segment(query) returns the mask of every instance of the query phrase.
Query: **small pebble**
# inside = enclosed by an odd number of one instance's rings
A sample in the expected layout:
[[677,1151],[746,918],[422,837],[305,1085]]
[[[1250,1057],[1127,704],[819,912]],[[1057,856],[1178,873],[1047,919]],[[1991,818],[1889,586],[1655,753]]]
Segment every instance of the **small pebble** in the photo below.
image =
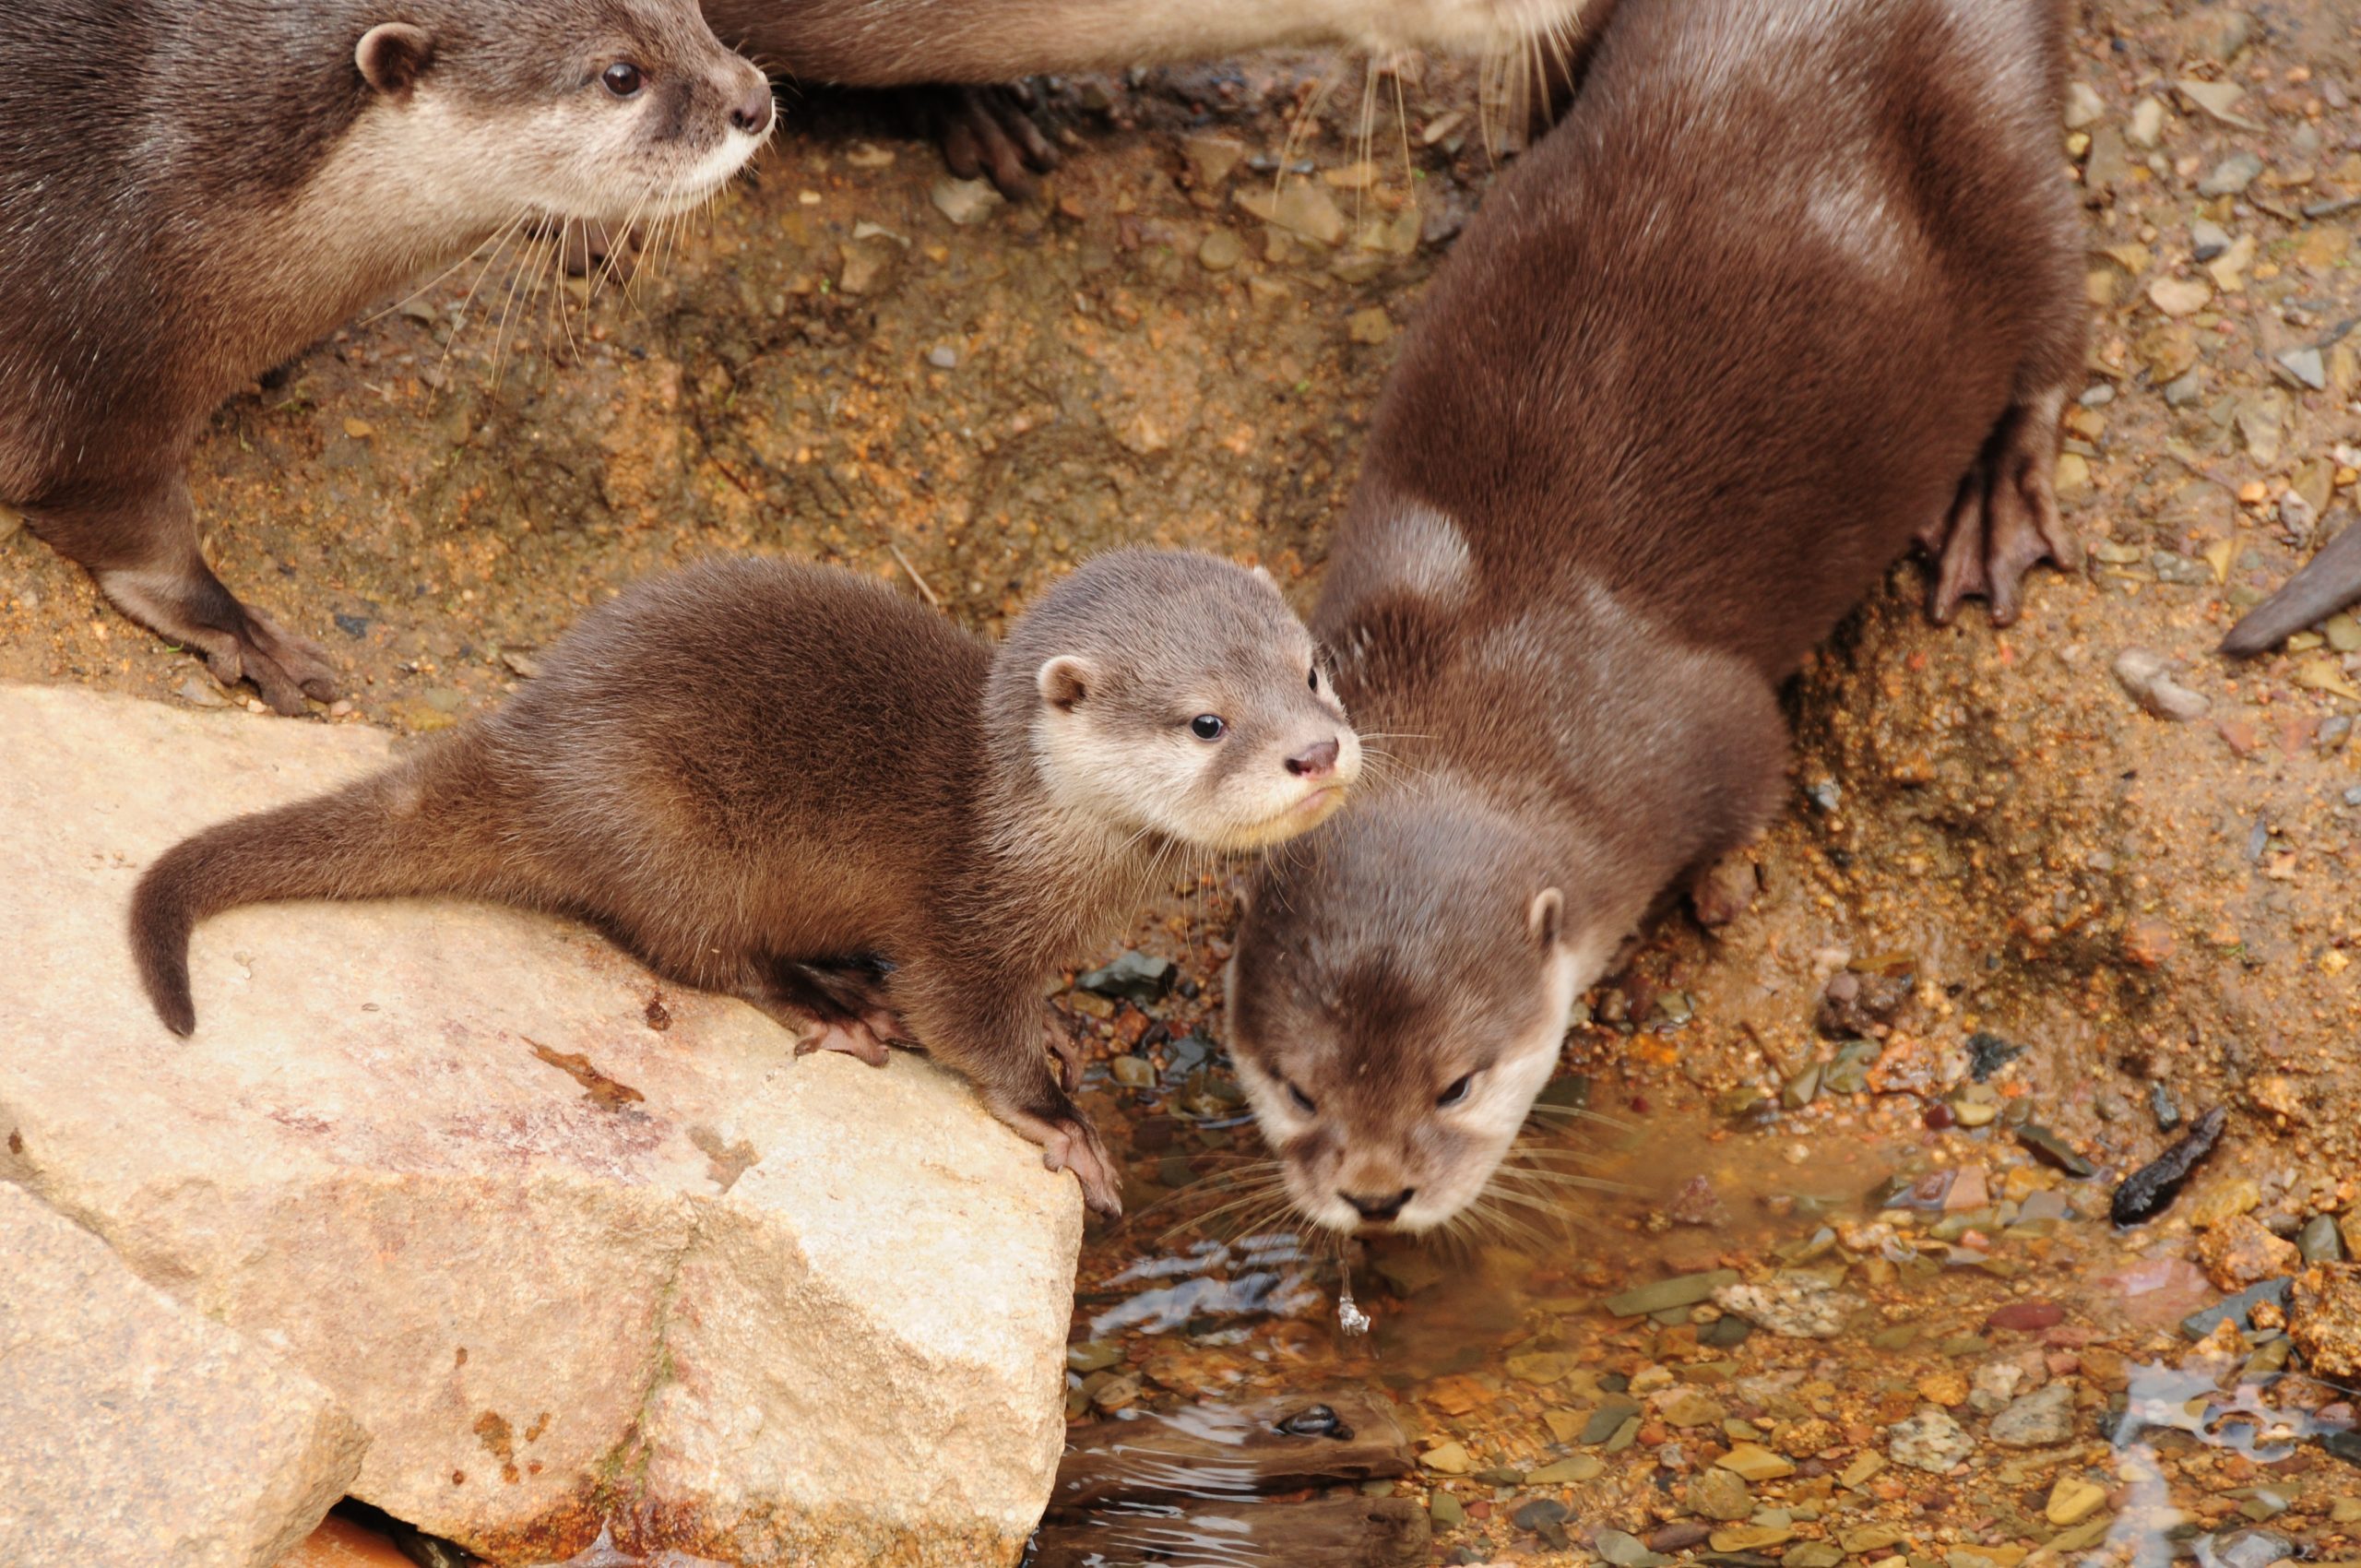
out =
[[948,370],[955,368],[960,361],[955,349],[946,345],[939,345],[930,350],[926,357],[930,364],[938,369]]

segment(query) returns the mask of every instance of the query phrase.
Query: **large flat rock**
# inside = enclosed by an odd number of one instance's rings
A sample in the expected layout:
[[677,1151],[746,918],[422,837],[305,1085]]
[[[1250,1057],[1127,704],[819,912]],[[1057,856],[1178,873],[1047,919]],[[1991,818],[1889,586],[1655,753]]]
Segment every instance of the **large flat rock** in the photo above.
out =
[[125,949],[125,906],[138,871],[174,839],[221,816],[300,797],[384,762],[389,738],[367,730],[182,710],[64,689],[0,685],[0,919],[14,938],[0,992],[0,1169],[101,1235],[148,1281],[286,1356],[338,1395],[373,1436],[354,1495],[503,1562],[565,1556],[609,1526],[624,1547],[674,1546],[733,1563],[973,1565],[1012,1561],[1048,1497],[1061,1444],[1062,1352],[1081,1219],[1078,1188],[990,1117],[960,1081],[905,1053],[879,1071],[831,1052],[797,1059],[784,1032],[742,1004],[666,991],[669,1028],[650,1026],[655,980],[586,929],[507,909],[445,902],[288,905],[239,910],[199,928],[193,951],[197,1033],[177,1040],[150,1015]]
[[14,1564],[171,1564],[174,1568],[267,1568],[314,1528],[357,1473],[367,1441],[361,1428],[317,1383],[221,1325],[203,1319],[134,1276],[101,1241],[14,1185],[0,1181],[0,1258],[6,1258],[0,1313],[0,1562]]

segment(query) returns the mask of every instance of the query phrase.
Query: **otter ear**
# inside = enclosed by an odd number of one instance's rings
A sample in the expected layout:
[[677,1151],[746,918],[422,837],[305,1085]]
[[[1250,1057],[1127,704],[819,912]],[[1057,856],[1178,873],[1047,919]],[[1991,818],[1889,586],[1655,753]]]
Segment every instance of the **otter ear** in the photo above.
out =
[[1264,566],[1258,564],[1251,568],[1252,576],[1275,591],[1277,591],[1277,586],[1274,577]]
[[1546,953],[1556,946],[1561,936],[1563,899],[1560,888],[1548,887],[1535,895],[1528,908],[1528,931],[1536,944]]
[[1088,661],[1077,656],[1067,655],[1051,658],[1041,664],[1037,672],[1037,683],[1044,702],[1062,711],[1070,711],[1085,700],[1097,679],[1097,672]]
[[392,97],[406,93],[426,71],[433,60],[434,42],[428,30],[408,23],[386,23],[375,26],[363,34],[355,48],[354,63],[362,77],[380,93]]

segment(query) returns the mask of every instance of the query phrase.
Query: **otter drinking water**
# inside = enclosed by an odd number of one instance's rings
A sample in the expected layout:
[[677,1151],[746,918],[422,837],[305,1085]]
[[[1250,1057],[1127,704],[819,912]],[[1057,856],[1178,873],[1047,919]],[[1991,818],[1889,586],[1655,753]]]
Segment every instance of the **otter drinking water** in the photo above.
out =
[[[1042,992],[1056,966],[1109,939],[1172,846],[1255,849],[1305,832],[1333,811],[1359,770],[1359,746],[1303,628],[1265,577],[1207,556],[1133,551],[1103,555],[1053,586],[996,649],[884,588],[841,571],[754,560],[715,561],[642,584],[585,618],[508,703],[386,771],[322,798],[230,821],[175,846],[145,873],[133,899],[131,936],[148,992],[168,1026],[185,1035],[196,1024],[186,951],[195,922],[234,906],[273,899],[452,894],[563,912],[593,921],[668,980],[742,997],[823,1045],[879,1062],[904,1022],[928,1050],[974,1080],[989,1109],[1076,1173],[1093,1207],[1117,1212],[1116,1175],[1097,1137],[1045,1053]],[[845,967],[874,956],[892,964],[882,999]]]
[[1556,1062],[1571,1008],[1667,885],[1751,837],[1781,799],[1786,738],[1774,687],[1915,539],[1937,553],[1930,608],[1940,620],[1975,592],[2007,623],[2031,563],[2070,553],[2050,486],[2058,416],[2083,367],[2081,223],[2058,145],[2064,55],[2061,0],[1620,0],[1561,125],[1501,183],[1434,283],[1381,401],[1312,624],[1362,731],[1398,736],[1398,777],[1279,858],[1259,881],[1237,942],[1228,1017],[1242,1080],[1299,1206],[1320,1224],[1424,1230],[1454,1218],[1482,1194]]
[[325,650],[234,598],[205,564],[184,473],[187,453],[211,410],[238,387],[426,268],[467,253],[515,222],[654,218],[703,202],[741,169],[772,126],[772,98],[763,74],[721,45],[687,0],[16,0],[0,33],[0,495],[38,535],[90,571],[108,598],[131,617],[201,652],[225,684],[246,677],[282,713],[334,693]]

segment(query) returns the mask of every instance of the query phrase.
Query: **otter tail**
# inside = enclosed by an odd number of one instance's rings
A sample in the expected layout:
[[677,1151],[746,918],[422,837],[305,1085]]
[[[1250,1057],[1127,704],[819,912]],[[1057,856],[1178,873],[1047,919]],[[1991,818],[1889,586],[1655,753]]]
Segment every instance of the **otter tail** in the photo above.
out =
[[2348,525],[2316,553],[2312,560],[2275,593],[2248,612],[2230,631],[2220,645],[2222,652],[2235,658],[2249,657],[2272,648],[2296,632],[2321,621],[2361,598],[2361,524]]
[[196,1026],[186,953],[196,922],[242,904],[310,897],[346,899],[453,892],[497,895],[505,891],[495,834],[485,831],[488,802],[469,799],[460,774],[471,746],[457,739],[416,758],[321,797],[223,822],[172,847],[146,871],[134,892],[130,915],[131,944],[147,993],[167,1027],[185,1037]]

